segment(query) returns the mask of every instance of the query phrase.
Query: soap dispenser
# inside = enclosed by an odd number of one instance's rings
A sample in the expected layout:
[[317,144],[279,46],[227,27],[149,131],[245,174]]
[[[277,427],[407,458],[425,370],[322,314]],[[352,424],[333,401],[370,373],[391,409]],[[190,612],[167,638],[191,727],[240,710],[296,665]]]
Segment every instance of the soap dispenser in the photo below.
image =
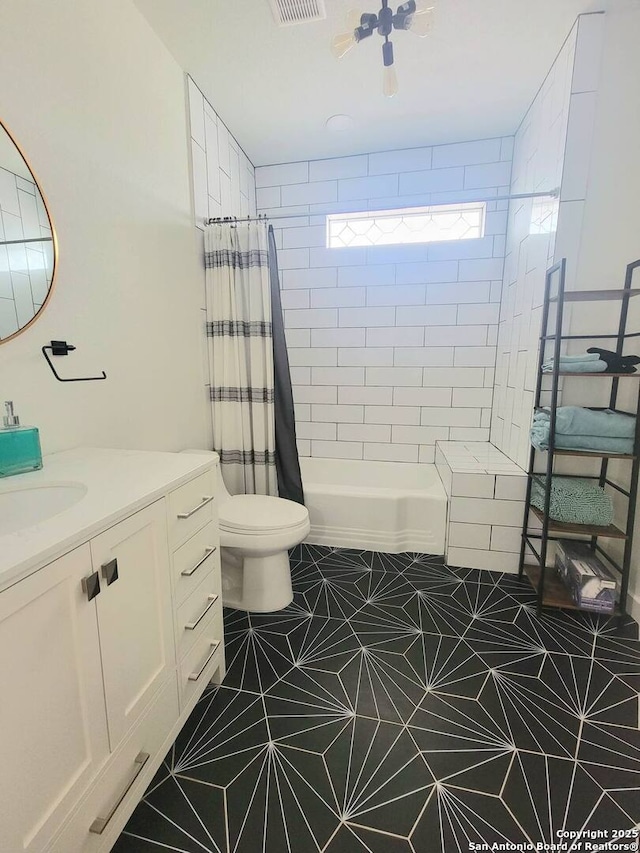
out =
[[3,420],[5,425],[0,431],[0,478],[36,470],[42,469],[42,456],[38,428],[20,425],[19,417],[14,414],[13,403],[10,401],[5,402],[6,414]]

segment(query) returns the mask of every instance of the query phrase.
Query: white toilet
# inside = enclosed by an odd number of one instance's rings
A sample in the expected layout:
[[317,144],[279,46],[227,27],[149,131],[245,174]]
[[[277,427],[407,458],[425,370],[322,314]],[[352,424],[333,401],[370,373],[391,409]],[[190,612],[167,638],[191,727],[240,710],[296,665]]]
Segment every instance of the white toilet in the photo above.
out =
[[[216,500],[218,511],[220,535],[223,606],[254,612],[273,612],[287,607],[293,601],[293,595],[288,550],[303,541],[311,530],[308,510],[298,503],[281,498],[258,495],[230,495],[226,487],[218,463],[216,467],[217,485]],[[214,451],[186,450],[183,452],[219,458]]]
[[309,533],[310,525],[308,510],[298,503],[280,498],[258,495],[229,495],[218,468],[218,505],[221,551],[223,605],[252,612],[270,612],[282,609],[292,603],[293,595],[288,550],[303,541]]

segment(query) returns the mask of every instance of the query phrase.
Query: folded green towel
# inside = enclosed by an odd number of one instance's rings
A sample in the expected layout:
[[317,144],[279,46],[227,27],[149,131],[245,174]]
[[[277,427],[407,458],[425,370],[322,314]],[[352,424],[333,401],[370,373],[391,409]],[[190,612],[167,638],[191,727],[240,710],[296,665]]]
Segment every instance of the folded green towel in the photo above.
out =
[[[552,519],[567,523],[608,526],[613,523],[614,512],[611,498],[601,487],[588,480],[553,475],[551,488],[549,514]],[[546,477],[535,477],[532,482],[531,495],[531,503],[543,512]]]
[[[586,352],[581,354],[572,355],[560,354],[559,359],[560,362],[565,362],[569,363],[574,362],[593,361],[600,360],[600,355],[597,353],[592,353]],[[550,357],[549,361],[553,361],[554,359]]]
[[[635,417],[604,411],[593,411],[576,407],[558,407],[556,414],[556,427],[555,444],[557,448],[564,449],[628,454],[633,453],[635,426]],[[538,450],[547,450],[549,445],[550,417],[549,409],[535,411],[531,431],[531,442]],[[600,429],[601,434],[586,432]]]
[[[586,436],[564,435],[556,433],[555,440],[556,448],[569,450],[627,454],[633,453],[633,439],[611,438],[604,436]],[[547,450],[549,445],[550,422],[538,420],[533,422],[530,435],[532,444],[539,450]]]
[[[599,373],[604,372],[607,368],[606,362],[600,359],[585,361],[560,361],[560,371],[564,371],[576,373]],[[542,372],[547,373],[551,373],[554,368],[554,363],[552,359],[542,364]]]
[[[606,410],[597,411],[575,406],[558,407],[556,414],[556,434],[580,436],[590,436],[616,438],[628,438],[633,439],[635,435],[635,417]],[[549,420],[551,412],[547,409],[537,411],[534,415],[534,421]]]

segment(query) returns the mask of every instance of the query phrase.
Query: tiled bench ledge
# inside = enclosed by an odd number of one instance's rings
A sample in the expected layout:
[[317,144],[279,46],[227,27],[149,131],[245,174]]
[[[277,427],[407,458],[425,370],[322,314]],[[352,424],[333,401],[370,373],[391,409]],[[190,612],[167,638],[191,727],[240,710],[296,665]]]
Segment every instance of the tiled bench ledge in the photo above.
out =
[[492,444],[487,442],[437,441],[435,456],[436,466],[448,496],[448,515],[446,545],[446,559],[448,565],[482,569],[517,572],[527,477],[525,472]]

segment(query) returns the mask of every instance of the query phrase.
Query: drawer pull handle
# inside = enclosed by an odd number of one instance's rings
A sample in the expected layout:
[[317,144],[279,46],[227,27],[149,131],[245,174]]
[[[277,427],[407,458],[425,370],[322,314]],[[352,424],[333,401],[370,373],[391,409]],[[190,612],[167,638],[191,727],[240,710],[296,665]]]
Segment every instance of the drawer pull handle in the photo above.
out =
[[130,778],[127,782],[122,792],[118,797],[106,816],[96,818],[91,825],[89,829],[90,833],[101,835],[107,827],[111,819],[133,785],[149,759],[151,754],[144,752],[140,752],[136,757],[134,761],[134,770]]
[[201,503],[191,510],[187,512],[183,513],[178,513],[177,516],[178,519],[188,519],[198,511],[208,504],[214,500],[214,496],[206,496],[202,498]]
[[203,611],[200,615],[195,621],[185,624],[185,630],[194,630],[218,599],[218,594],[211,593],[207,598],[208,603]]
[[205,550],[205,554],[192,568],[183,570],[181,573],[182,576],[189,577],[193,575],[201,565],[203,565],[210,555],[216,551],[216,547],[207,547]]
[[189,675],[188,678],[189,681],[197,681],[201,676],[209,663],[215,654],[220,644],[220,641],[216,641],[218,642],[211,643],[211,648],[205,660],[200,669],[196,672]]

